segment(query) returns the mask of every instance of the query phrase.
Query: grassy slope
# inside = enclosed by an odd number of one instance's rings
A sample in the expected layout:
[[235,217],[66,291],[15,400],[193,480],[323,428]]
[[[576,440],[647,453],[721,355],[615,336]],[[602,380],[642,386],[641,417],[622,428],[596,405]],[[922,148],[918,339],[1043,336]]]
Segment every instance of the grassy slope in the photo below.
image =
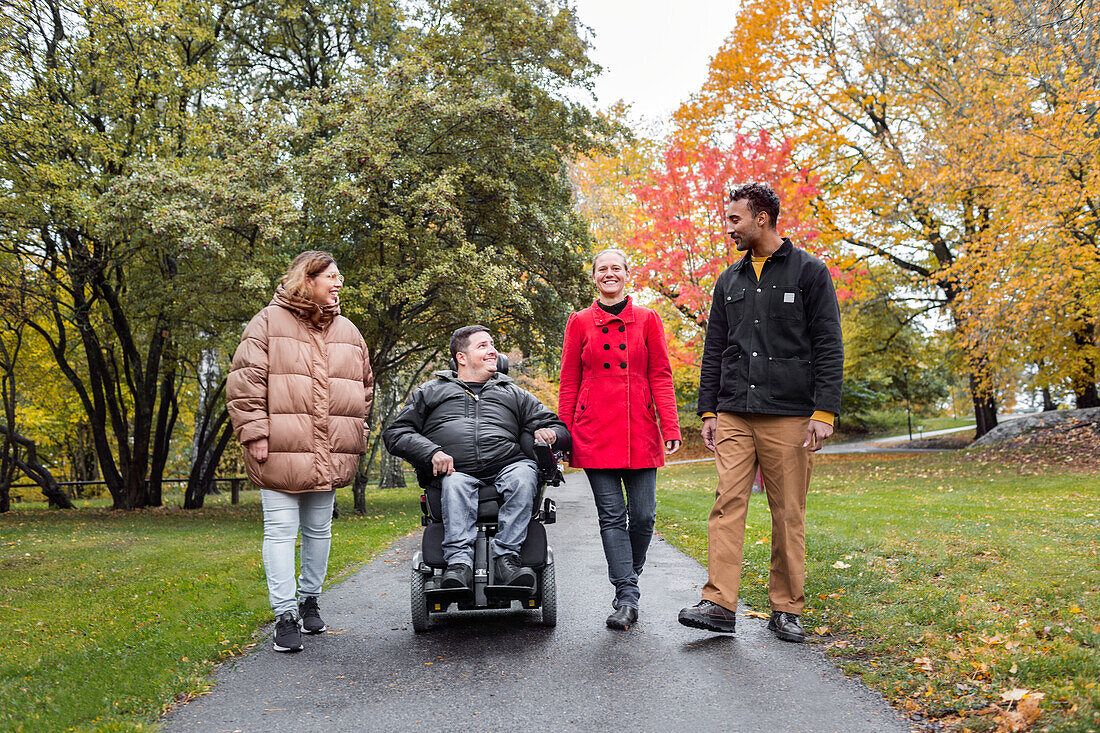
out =
[[[1100,593],[1100,564],[1096,555],[1100,538],[1100,479],[1064,469],[1023,475],[977,454],[928,454],[913,456],[824,456],[819,459],[808,503],[806,624],[848,670],[858,672],[902,708],[933,715],[950,726],[990,730],[1018,711],[1001,696],[1014,688],[1043,692],[1041,722],[1057,730],[1097,730],[1100,726]],[[667,539],[706,563],[706,517],[714,496],[713,464],[691,464],[665,469],[660,482],[659,528]],[[759,611],[767,611],[766,580],[771,522],[763,496],[753,497],[748,520],[742,600]]]
[[[0,516],[0,609],[9,629],[0,648],[0,730],[132,729],[154,720],[173,699],[202,691],[215,661],[240,653],[254,642],[254,631],[270,620],[261,555],[262,522],[257,492],[244,492],[239,507],[217,502],[202,510],[163,509],[125,513],[94,509],[60,512],[31,507]],[[369,492],[366,518],[344,516],[335,522],[329,576],[330,580],[362,563],[395,538],[417,527],[417,489]],[[341,490],[340,502],[345,512],[351,499]]]

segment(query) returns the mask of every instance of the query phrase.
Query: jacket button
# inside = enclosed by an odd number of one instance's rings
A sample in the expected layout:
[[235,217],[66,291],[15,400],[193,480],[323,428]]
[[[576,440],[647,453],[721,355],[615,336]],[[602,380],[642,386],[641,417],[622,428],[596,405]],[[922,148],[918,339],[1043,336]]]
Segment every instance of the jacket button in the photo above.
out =
[[610,344],[604,344],[604,347],[602,347],[606,350],[609,350],[610,348]]
[[753,384],[751,384],[750,387],[750,389],[755,389],[755,385]]
[[609,328],[605,326],[602,328],[602,332],[606,334],[607,333],[608,333]]
[[604,365],[605,368],[609,369],[611,365],[610,364],[605,362]]
[[758,352],[754,351],[753,353],[752,351],[752,356],[754,357],[758,356]]
[[626,348],[626,344],[620,344],[619,347],[621,350],[625,350]]
[[625,362],[621,362],[620,365],[620,367],[624,369],[627,367],[627,363]]
[[755,324],[753,325],[759,324],[759,320],[758,319],[754,319],[753,323]]
[[756,291],[757,292],[759,293],[763,291],[759,288],[757,288]]
[[620,332],[624,332],[625,330],[625,325],[621,325],[618,327],[618,331]]

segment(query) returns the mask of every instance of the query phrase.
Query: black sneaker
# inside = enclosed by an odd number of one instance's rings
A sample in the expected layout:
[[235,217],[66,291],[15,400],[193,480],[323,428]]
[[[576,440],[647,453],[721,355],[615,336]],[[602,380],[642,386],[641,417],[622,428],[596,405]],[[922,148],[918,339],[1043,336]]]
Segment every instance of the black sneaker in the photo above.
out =
[[520,565],[516,556],[510,555],[503,555],[496,558],[494,584],[534,588],[536,578],[535,573],[529,568]]
[[286,611],[277,618],[273,646],[274,651],[281,652],[297,652],[303,648],[301,631],[299,625],[299,620],[293,611]]
[[441,578],[440,587],[446,589],[464,589],[469,590],[472,586],[472,568],[468,565],[460,563],[447,566],[444,573]]
[[301,619],[302,630],[307,634],[319,634],[324,632],[328,629],[325,623],[321,618],[319,612],[318,597],[312,596],[310,597],[305,597],[299,605],[299,612]]
[[685,608],[680,611],[678,618],[679,623],[690,627],[724,633],[734,633],[736,624],[736,613],[705,599],[704,600],[694,606]]

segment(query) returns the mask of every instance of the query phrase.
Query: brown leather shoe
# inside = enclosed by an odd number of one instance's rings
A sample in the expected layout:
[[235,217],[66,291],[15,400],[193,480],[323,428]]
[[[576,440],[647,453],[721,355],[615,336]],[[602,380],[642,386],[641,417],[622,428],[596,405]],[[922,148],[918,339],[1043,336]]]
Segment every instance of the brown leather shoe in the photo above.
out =
[[786,612],[773,611],[769,619],[767,627],[778,638],[785,641],[797,643],[803,642],[806,634],[798,615]]
[[694,606],[685,608],[680,611],[678,618],[678,622],[686,626],[717,632],[735,633],[736,613],[708,600],[704,600]]

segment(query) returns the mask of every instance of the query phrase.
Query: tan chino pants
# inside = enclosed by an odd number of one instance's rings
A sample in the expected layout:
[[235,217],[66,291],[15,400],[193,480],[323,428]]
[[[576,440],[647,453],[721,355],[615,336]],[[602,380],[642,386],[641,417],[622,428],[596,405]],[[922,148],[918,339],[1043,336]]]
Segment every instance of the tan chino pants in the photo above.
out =
[[752,485],[758,465],[762,473],[772,519],[771,560],[768,586],[771,609],[800,615],[804,607],[805,547],[805,507],[814,454],[804,447],[809,417],[723,413],[717,416],[716,459],[718,478],[715,503],[708,520],[708,580],[701,597],[731,610],[736,609],[742,565],[746,518]]

